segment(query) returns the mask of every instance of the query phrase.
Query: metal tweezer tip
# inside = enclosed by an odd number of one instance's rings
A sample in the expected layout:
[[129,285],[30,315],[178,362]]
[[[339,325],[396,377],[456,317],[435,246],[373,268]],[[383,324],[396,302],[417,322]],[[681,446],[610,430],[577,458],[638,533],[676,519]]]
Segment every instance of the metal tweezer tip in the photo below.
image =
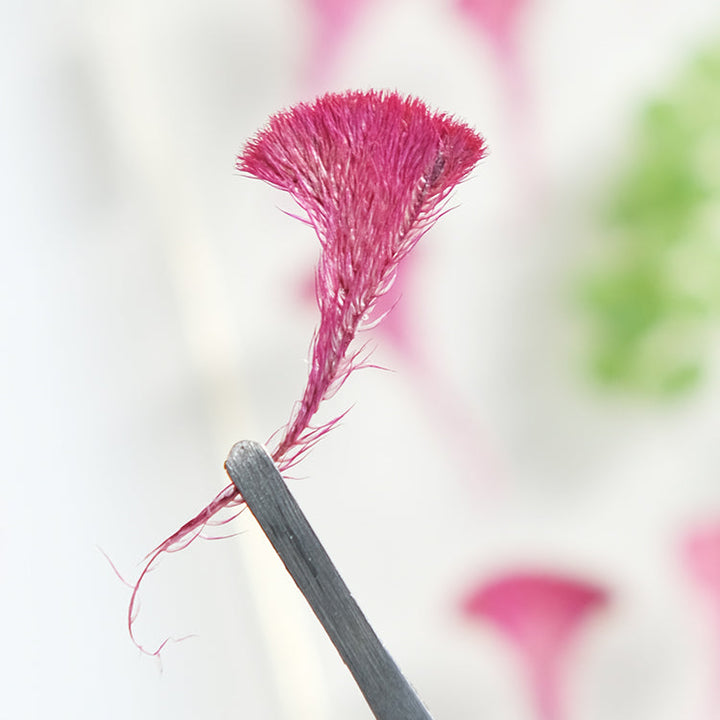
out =
[[353,676],[377,720],[432,720],[431,716],[381,643],[358,606],[289,490],[272,460],[260,444],[250,441],[242,441],[235,444],[228,455],[225,465],[228,474],[290,574],[310,605]]

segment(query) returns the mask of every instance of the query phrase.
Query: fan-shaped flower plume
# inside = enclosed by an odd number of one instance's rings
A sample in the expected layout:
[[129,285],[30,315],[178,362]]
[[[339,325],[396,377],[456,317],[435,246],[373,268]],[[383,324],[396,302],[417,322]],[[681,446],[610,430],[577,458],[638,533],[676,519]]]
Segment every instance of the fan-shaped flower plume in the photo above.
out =
[[312,105],[301,104],[272,118],[268,126],[249,142],[237,168],[290,193],[308,216],[320,239],[322,251],[316,275],[316,293],[322,318],[313,343],[311,368],[306,389],[292,420],[273,454],[274,460],[284,468],[298,457],[291,449],[305,450],[317,437],[317,430],[308,429],[322,399],[347,377],[358,355],[348,353],[350,344],[379,297],[389,288],[399,263],[442,212],[447,193],[467,175],[484,153],[483,139],[466,126],[440,114],[431,114],[420,100],[403,98],[397,94],[372,91],[325,95]]
[[[314,428],[311,423],[323,399],[337,390],[356,367],[363,364],[362,349],[351,349],[352,341],[367,320],[378,298],[387,291],[402,260],[443,211],[448,193],[465,178],[485,153],[484,140],[470,128],[444,114],[431,113],[423,102],[391,92],[357,92],[324,95],[312,104],[299,104],[270,118],[268,125],[250,141],[238,159],[237,169],[290,193],[307,215],[318,236],[322,250],[316,274],[316,292],[321,319],[312,344],[310,370],[305,391],[270,455],[283,472],[296,463],[338,420]],[[152,552],[139,580],[162,554],[182,548],[208,525],[222,509],[242,507],[242,498],[230,484],[205,509]],[[131,636],[137,593],[137,584],[131,600],[128,618]]]

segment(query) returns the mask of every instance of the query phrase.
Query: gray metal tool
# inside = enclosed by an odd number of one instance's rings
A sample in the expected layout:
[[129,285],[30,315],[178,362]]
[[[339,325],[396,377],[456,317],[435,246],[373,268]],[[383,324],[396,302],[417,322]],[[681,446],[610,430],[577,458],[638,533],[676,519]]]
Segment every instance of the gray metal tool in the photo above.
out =
[[353,676],[377,720],[433,720],[430,715],[377,637],[349,591],[289,490],[271,458],[259,444],[251,441],[242,441],[233,445],[225,464],[229,476],[323,626]]

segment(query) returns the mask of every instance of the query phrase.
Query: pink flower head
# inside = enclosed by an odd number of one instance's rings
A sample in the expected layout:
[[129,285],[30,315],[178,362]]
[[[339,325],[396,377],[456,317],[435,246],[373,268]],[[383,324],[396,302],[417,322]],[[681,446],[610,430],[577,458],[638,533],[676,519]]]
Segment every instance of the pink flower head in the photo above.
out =
[[[310,424],[322,400],[339,387],[356,366],[359,351],[349,352],[350,345],[378,299],[391,285],[397,266],[443,211],[443,202],[455,185],[464,179],[485,153],[484,140],[469,127],[443,114],[431,113],[423,102],[391,92],[368,91],[325,95],[311,104],[301,104],[274,115],[238,158],[238,169],[289,192],[305,211],[323,246],[316,276],[316,294],[322,316],[313,341],[311,367],[306,388],[272,456],[282,471],[290,467],[322,437],[336,420],[316,428]],[[143,580],[161,556],[184,548],[207,528],[226,524],[234,516],[217,519],[223,511],[241,512],[245,503],[233,484],[226,486],[206,507],[151,552],[133,590],[128,610],[128,626],[134,642],[133,625],[136,619],[138,590]],[[159,654],[166,641],[150,654]]]
[[605,589],[588,582],[547,574],[525,573],[513,573],[482,584],[474,589],[462,602],[463,615],[471,619],[489,622],[510,641],[525,663],[532,685],[538,716],[542,720],[559,720],[562,716],[562,673],[570,650],[583,623],[591,613],[608,604],[608,594]]
[[[357,354],[348,355],[350,344],[382,294],[391,286],[398,264],[441,214],[448,195],[486,153],[483,139],[468,127],[444,114],[431,113],[421,100],[400,97],[396,92],[360,91],[324,95],[311,104],[300,104],[271,118],[268,125],[249,142],[238,160],[238,169],[290,193],[307,215],[320,240],[322,251],[316,274],[316,294],[322,318],[313,343],[311,368],[306,391],[273,456],[283,468],[293,463],[327,428],[310,429],[310,421],[322,400],[342,383],[354,366]],[[286,458],[290,449],[298,450]]]

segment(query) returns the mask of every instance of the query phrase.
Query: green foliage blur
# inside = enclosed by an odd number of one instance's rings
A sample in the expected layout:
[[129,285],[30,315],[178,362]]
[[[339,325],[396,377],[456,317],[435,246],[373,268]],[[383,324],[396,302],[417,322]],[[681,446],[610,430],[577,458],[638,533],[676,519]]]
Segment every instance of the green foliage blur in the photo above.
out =
[[706,355],[720,311],[720,42],[704,51],[687,67],[665,97],[650,102],[639,119],[632,156],[612,191],[603,220],[603,258],[583,280],[582,301],[590,327],[590,367],[593,378],[603,385],[642,395],[667,396],[688,392],[699,384],[706,372]]

